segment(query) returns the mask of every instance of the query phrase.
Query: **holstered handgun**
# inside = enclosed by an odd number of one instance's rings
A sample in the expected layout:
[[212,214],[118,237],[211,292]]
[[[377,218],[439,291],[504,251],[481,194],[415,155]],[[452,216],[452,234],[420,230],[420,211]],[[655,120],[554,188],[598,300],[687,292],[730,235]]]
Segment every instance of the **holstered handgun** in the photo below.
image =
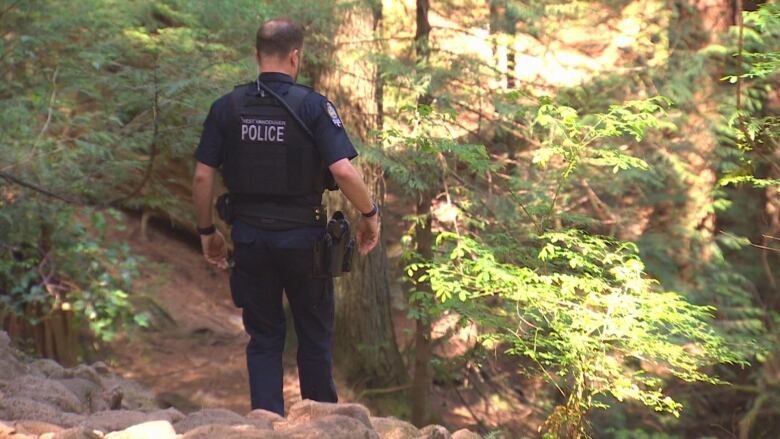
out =
[[338,277],[351,271],[352,261],[355,245],[355,241],[351,236],[349,222],[341,211],[336,211],[327,224],[325,233],[322,239],[315,244],[314,253],[314,277]]
[[235,218],[235,212],[231,200],[229,193],[224,193],[217,198],[216,204],[216,208],[219,218],[229,225],[232,225],[233,221]]

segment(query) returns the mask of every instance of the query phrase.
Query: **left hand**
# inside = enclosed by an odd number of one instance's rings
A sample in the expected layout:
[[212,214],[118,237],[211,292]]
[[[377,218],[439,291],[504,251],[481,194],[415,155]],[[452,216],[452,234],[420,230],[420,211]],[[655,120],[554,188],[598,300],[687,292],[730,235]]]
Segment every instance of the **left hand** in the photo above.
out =
[[227,259],[228,253],[227,245],[224,237],[218,230],[214,233],[209,235],[201,235],[201,242],[204,258],[210,263],[223,270],[228,269],[228,263]]

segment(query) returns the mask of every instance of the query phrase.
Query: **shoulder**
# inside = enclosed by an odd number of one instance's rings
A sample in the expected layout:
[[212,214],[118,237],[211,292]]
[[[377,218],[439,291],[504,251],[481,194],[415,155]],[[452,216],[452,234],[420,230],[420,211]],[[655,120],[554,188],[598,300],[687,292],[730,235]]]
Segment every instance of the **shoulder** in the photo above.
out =
[[229,108],[229,104],[231,99],[231,95],[235,92],[235,88],[234,90],[221,96],[212,102],[211,107],[211,112],[218,112],[223,111]]
[[251,86],[255,83],[251,82],[237,85],[229,92],[224,94],[218,98],[212,103],[211,108],[211,112],[217,113],[221,113],[227,111],[231,108],[231,103],[234,98],[234,96],[239,95],[246,93],[250,86]]
[[296,83],[290,86],[288,93],[294,93],[299,95],[303,97],[302,104],[307,104],[320,102],[326,98],[323,95],[316,91],[311,87],[301,84]]
[[297,84],[294,87],[301,93],[306,93],[301,102],[299,109],[299,113],[308,126],[313,129],[313,127],[317,120],[323,115],[327,113],[327,107],[329,103],[328,99],[324,95],[309,87]]
[[235,96],[240,96],[245,95],[251,91],[255,90],[256,86],[255,82],[249,82],[241,84],[235,85],[232,91],[222,96],[220,99],[223,99],[227,102]]
[[335,111],[335,106],[326,96],[310,88],[309,87],[310,93],[305,98],[303,102],[304,111],[306,111],[315,119],[320,116]]

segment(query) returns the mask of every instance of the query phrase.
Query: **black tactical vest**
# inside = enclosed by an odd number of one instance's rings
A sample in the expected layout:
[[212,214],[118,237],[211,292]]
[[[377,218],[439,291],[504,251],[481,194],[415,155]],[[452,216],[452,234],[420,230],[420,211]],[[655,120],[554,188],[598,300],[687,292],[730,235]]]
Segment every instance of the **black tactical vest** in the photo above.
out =
[[[232,110],[228,123],[222,171],[223,180],[230,194],[251,195],[300,196],[312,194],[321,194],[325,188],[325,174],[327,169],[321,159],[307,128],[277,100],[254,83],[237,86],[230,96]],[[312,92],[309,88],[295,84],[290,86],[288,93],[282,97],[293,111],[297,111],[305,96]]]

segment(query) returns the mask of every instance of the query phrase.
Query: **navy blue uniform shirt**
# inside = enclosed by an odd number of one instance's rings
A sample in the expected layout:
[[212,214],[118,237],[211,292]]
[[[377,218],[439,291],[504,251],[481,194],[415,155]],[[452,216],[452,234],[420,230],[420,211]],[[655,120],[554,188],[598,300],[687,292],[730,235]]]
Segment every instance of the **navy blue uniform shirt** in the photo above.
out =
[[[315,146],[324,162],[328,166],[342,159],[353,159],[357,153],[340,119],[329,114],[329,107],[335,115],[332,104],[322,95],[313,91],[307,95],[301,105],[299,116],[313,134]],[[223,154],[226,149],[223,145],[226,138],[225,131],[230,110],[229,93],[214,101],[204,123],[201,138],[195,154],[197,160],[211,167],[219,168],[223,161]],[[283,98],[294,81],[292,77],[283,73],[271,72],[260,74],[260,80]],[[278,203],[314,206],[321,204],[320,194],[300,197],[269,197],[269,201]]]

